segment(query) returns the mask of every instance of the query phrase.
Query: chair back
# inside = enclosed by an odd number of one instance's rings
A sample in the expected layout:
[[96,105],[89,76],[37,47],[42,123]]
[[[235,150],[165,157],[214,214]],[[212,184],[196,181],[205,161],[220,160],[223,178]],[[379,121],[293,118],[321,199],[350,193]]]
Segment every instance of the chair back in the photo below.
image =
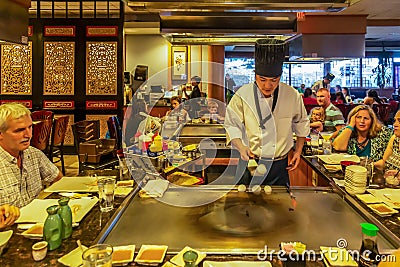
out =
[[75,123],[71,125],[74,137],[74,143],[78,153],[79,151],[79,144],[82,142],[86,142],[91,140],[100,138],[100,121],[98,120],[84,120]]
[[310,104],[306,104],[305,106],[307,113],[308,114],[309,114],[311,110],[315,107],[318,107],[320,105]]
[[[64,157],[63,159],[64,153],[64,141],[68,125],[69,120],[69,116],[60,116],[62,117],[55,118],[53,122],[50,145],[48,153],[48,157],[52,162],[56,162],[61,161],[62,171],[63,175],[65,175],[65,170]],[[54,161],[54,157],[59,159],[58,161]]]
[[386,103],[384,104],[375,104],[373,105],[373,109],[375,112],[379,120],[386,125],[388,124],[388,122],[390,114],[391,108],[390,104],[386,104]]
[[53,146],[63,145],[66,133],[69,120],[69,116],[62,116],[55,119],[54,118],[53,125],[51,139],[50,145]]
[[33,132],[31,142],[31,146],[35,147],[40,150],[44,152],[46,152],[49,144],[50,137],[52,125],[52,120],[50,119],[45,119],[33,124]]
[[119,120],[117,116],[111,116],[107,121],[108,129],[110,134],[110,138],[112,139],[116,139],[117,147],[117,149],[121,149],[122,147],[122,128]]
[[50,119],[52,120],[54,116],[54,113],[52,111],[48,110],[38,110],[40,111],[35,111],[31,113],[31,117],[33,121],[40,120]]
[[342,112],[344,119],[344,121],[346,121],[349,113],[351,110],[353,106],[349,104],[336,104],[335,106]]

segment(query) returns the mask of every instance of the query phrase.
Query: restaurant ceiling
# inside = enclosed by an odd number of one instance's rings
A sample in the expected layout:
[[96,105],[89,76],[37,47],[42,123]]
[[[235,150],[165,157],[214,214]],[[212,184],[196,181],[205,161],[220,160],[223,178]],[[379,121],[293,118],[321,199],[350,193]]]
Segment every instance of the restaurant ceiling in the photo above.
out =
[[[266,1],[248,0],[224,1],[213,0],[187,1],[171,1],[149,0],[144,1],[124,0],[127,4],[125,20],[131,22],[140,22],[151,16],[159,23],[160,33],[168,38],[178,40],[193,38],[209,38],[217,38],[221,43],[221,38],[226,38],[228,43],[235,40],[242,43],[255,37],[263,35],[267,36],[280,33],[292,38],[296,31],[296,12],[304,10],[308,14],[363,15],[368,15],[367,20],[366,47],[379,47],[383,45],[397,49],[400,45],[400,0],[386,0],[382,1],[370,0],[314,0],[310,1],[290,0],[274,0]],[[128,27],[125,32],[129,33],[130,29]]]

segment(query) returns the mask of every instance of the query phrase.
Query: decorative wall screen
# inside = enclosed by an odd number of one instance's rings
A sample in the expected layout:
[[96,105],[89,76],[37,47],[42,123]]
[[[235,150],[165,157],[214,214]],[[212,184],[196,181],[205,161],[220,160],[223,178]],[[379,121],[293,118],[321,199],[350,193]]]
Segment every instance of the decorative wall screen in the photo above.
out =
[[75,46],[75,42],[44,42],[44,70],[43,93],[45,95],[74,95],[74,84]]
[[86,51],[86,95],[117,95],[117,42],[87,42]]
[[27,46],[25,45],[1,45],[1,94],[10,95],[32,95],[32,42],[29,42]]

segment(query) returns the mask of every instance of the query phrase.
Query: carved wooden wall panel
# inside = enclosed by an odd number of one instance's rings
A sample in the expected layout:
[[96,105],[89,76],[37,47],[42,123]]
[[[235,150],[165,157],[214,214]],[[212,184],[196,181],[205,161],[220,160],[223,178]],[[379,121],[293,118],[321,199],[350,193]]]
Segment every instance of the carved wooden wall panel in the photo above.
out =
[[10,95],[32,95],[32,42],[29,42],[27,46],[23,45],[1,45],[1,94]]
[[74,95],[74,76],[75,54],[75,42],[44,42],[44,70],[43,93],[45,95]]
[[87,42],[86,51],[86,95],[117,95],[117,42]]

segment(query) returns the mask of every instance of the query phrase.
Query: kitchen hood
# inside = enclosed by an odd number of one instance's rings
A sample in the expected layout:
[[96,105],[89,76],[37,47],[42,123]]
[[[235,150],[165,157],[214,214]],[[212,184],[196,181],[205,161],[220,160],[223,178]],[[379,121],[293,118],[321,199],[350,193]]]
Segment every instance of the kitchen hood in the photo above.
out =
[[177,1],[147,0],[143,1],[135,0],[124,0],[131,9],[137,11],[160,12],[175,12],[179,11],[192,12],[198,11],[205,12],[241,12],[246,11],[271,12],[338,12],[348,7],[350,0],[267,0],[262,1],[258,0],[237,0],[229,1],[219,0]]
[[29,15],[28,11],[30,4],[30,0],[1,0],[0,3],[0,44],[9,43],[28,44],[28,33]]
[[350,6],[356,0],[233,0],[229,1],[223,0],[206,0],[190,1],[184,0],[180,1],[150,0],[141,1],[135,0],[124,0],[127,4],[128,13],[125,17],[125,22],[145,22],[149,16],[157,16],[156,22],[160,24],[160,33],[173,45],[189,44],[194,45],[236,45],[254,44],[254,40],[274,36],[292,37],[297,34],[297,12],[305,12],[314,14],[322,12],[336,13]]

